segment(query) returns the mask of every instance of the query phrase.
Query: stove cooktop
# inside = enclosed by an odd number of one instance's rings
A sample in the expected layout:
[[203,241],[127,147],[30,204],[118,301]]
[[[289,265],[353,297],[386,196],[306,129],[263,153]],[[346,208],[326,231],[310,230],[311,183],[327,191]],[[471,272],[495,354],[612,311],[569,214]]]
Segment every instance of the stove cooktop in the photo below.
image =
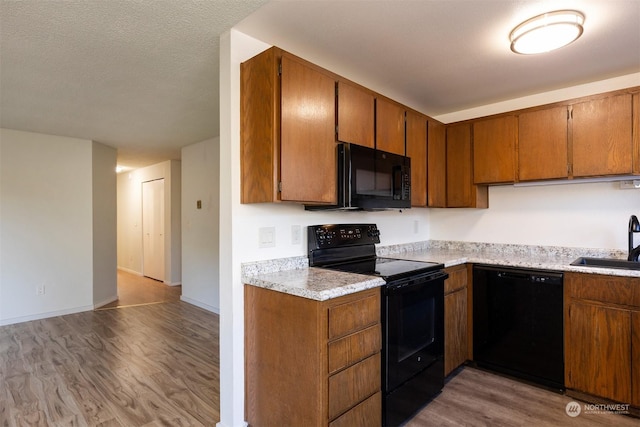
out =
[[434,271],[442,270],[445,266],[441,263],[405,260],[390,258],[377,257],[377,258],[324,266],[326,268],[355,273],[379,276],[386,280],[390,280],[427,273]]

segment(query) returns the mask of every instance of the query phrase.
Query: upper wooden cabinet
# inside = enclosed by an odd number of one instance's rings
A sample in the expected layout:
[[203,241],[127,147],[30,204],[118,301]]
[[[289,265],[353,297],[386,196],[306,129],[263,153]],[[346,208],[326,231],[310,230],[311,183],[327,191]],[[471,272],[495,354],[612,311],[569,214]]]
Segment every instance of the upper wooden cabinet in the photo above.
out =
[[427,206],[427,117],[421,114],[411,111],[407,111],[406,118],[406,146],[407,156],[411,158],[411,198],[412,206],[419,207]]
[[375,143],[374,137],[375,127],[374,121],[375,117],[375,99],[373,93],[364,89],[342,81],[338,83],[337,101],[338,111],[337,132],[339,141],[346,142],[373,148]]
[[633,141],[634,158],[633,173],[636,174],[640,174],[640,93],[633,94],[633,127],[632,131],[634,140]]
[[447,180],[446,173],[447,169],[446,148],[446,127],[440,123],[433,120],[428,120],[428,127],[427,156],[428,164],[427,193],[428,207],[446,207],[446,192]]
[[386,99],[379,97],[376,100],[376,148],[380,150],[398,154],[405,155],[405,109],[402,105]]
[[560,106],[551,108],[526,112],[519,115],[518,120],[518,181],[524,181],[567,178],[569,170],[568,151],[568,110],[566,106]]
[[332,74],[301,59],[274,47],[241,64],[241,149],[242,203],[287,201],[334,204],[337,196],[336,187],[337,183],[335,135],[336,106],[335,99],[335,78]]
[[511,183],[515,181],[515,150],[517,135],[517,119],[513,116],[502,116],[495,118],[473,122],[474,178],[474,184],[488,184]]
[[573,177],[579,177],[630,174],[633,170],[632,162],[633,156],[632,123],[632,94],[622,94],[604,98],[573,104],[571,108],[572,131]]
[[447,168],[446,172],[447,180],[447,207],[471,207],[484,208],[488,207],[488,192],[486,187],[477,186],[473,184],[473,153],[471,135],[471,124],[467,123],[463,123],[448,126],[446,132],[446,156]]

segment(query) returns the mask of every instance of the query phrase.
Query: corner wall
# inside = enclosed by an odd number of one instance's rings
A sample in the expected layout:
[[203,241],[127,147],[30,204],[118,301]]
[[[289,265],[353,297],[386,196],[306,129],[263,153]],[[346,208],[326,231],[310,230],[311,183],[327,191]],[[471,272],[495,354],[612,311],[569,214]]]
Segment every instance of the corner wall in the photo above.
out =
[[[94,211],[110,205],[109,185],[115,174],[115,150],[92,141],[4,129],[0,129],[0,325],[13,323],[94,309],[94,293],[98,299],[109,294],[116,284],[110,282],[113,273],[108,271],[109,258],[116,259],[108,242],[100,240],[108,230],[115,227],[108,213]],[[104,264],[94,265],[94,255],[101,258]],[[94,182],[100,192],[94,194]],[[99,223],[99,229],[93,229]]]
[[[219,137],[182,147],[181,161],[182,168],[182,300],[216,313],[220,313],[219,292],[219,182]],[[201,201],[201,208],[196,204]]]

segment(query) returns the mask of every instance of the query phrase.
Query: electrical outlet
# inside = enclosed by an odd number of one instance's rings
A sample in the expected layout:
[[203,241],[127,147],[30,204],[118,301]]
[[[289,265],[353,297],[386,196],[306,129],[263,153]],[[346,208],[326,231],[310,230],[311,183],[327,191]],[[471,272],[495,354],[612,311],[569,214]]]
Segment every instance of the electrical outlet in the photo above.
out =
[[39,296],[44,296],[45,294],[46,289],[44,284],[42,284],[36,287],[36,295]]
[[299,225],[292,225],[291,228],[291,244],[294,245],[300,245],[301,243],[301,226]]
[[263,227],[259,229],[259,248],[264,248],[275,247],[275,227]]

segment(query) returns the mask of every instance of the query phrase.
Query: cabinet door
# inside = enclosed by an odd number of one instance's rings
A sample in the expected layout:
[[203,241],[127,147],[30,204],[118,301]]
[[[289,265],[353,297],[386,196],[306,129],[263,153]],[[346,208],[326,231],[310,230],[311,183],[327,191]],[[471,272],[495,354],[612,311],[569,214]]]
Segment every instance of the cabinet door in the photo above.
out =
[[631,404],[637,407],[640,407],[640,312],[632,312],[632,340],[631,344],[632,350],[632,385],[633,389],[632,394]]
[[633,94],[633,126],[632,131],[633,135],[634,157],[633,164],[633,174],[640,174],[640,93]]
[[338,84],[338,140],[342,142],[346,142],[364,146],[374,148],[374,133],[375,129],[374,122],[375,116],[374,97],[372,93],[344,82],[340,81]]
[[488,207],[487,188],[473,185],[472,180],[473,174],[471,132],[471,127],[469,123],[448,126],[446,133],[447,185],[447,207]]
[[587,393],[625,403],[631,400],[631,311],[574,302],[569,306],[569,344],[572,348],[567,361],[568,375],[568,387]]
[[577,177],[628,174],[632,173],[632,97],[629,93],[572,105],[572,128],[573,176]]
[[445,352],[444,356],[445,364],[445,376],[464,363],[467,359],[468,350],[467,349],[467,288],[463,288],[444,297],[445,303]]
[[427,172],[428,174],[427,183],[428,187],[427,191],[428,207],[446,207],[446,184],[447,180],[446,173],[447,170],[446,165],[447,160],[446,155],[446,127],[443,125],[434,121],[428,121],[428,140],[427,144],[428,148],[427,158],[428,162]]
[[515,181],[515,147],[517,135],[517,119],[513,116],[505,116],[492,119],[473,122],[473,135],[474,183],[481,184],[511,183]]
[[295,59],[285,55],[282,59],[281,94],[281,166],[280,170],[281,192],[281,200],[291,201],[335,204],[337,197],[337,155],[335,143],[335,82],[332,77]]
[[557,107],[520,114],[518,121],[518,181],[527,181],[566,178],[568,177],[568,127],[567,106]]
[[378,98],[376,101],[376,147],[377,149],[401,155],[405,155],[405,110],[401,105],[384,99]]
[[412,206],[422,207],[427,205],[427,117],[408,110],[406,118],[406,125],[407,130],[406,143],[407,156],[411,158],[411,198]]

